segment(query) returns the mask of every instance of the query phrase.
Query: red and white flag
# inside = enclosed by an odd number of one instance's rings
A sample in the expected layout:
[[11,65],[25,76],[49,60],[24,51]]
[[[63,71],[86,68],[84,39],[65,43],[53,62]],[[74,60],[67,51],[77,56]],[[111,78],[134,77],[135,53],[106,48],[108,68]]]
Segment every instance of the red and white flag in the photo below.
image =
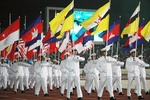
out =
[[3,31],[0,35],[0,51],[1,51],[7,47],[8,46],[12,44],[16,41],[19,40],[19,36],[20,24],[20,18],[19,18],[15,21]]

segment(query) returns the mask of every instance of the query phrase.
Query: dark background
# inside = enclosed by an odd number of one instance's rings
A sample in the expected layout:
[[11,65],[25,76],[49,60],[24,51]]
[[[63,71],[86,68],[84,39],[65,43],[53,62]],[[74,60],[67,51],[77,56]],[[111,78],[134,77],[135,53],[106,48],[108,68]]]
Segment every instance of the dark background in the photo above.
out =
[[[18,18],[20,15],[21,19],[21,29],[23,29],[24,20],[24,16],[28,17],[27,18],[27,26],[34,20],[39,16],[41,10],[43,12],[42,15],[43,20],[45,20],[45,9],[47,6],[52,7],[65,7],[72,1],[70,0],[0,0],[0,16],[1,30],[4,30],[9,24],[9,14],[10,12],[12,16],[11,18],[11,22],[12,22]],[[140,1],[141,1],[141,8],[140,15],[140,19],[141,21],[144,17],[145,19],[145,23],[147,23],[150,19],[150,0],[115,0],[111,0],[110,20],[110,24],[113,24],[118,18],[119,16],[123,17],[121,19],[121,28],[120,32],[122,32],[122,30],[124,27],[137,6],[139,2]],[[109,1],[107,0],[74,0],[75,2],[75,8],[90,9],[94,9],[96,10]]]

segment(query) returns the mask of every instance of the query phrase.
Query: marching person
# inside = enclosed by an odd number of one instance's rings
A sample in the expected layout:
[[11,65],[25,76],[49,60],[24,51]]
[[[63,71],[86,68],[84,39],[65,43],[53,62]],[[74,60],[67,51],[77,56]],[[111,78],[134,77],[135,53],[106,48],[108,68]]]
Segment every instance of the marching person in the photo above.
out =
[[[141,66],[143,65],[139,64],[140,77],[140,81],[141,81],[146,95],[149,95],[150,94],[146,81],[146,74],[145,67],[149,67],[149,64],[146,64],[146,66]],[[143,56],[141,55],[139,55],[138,58],[143,61]],[[135,93],[137,93],[137,87],[135,87]]]
[[19,85],[21,92],[21,93],[25,93],[24,92],[23,80],[24,74],[23,65],[22,64],[23,58],[19,57],[19,61],[17,62],[15,62],[13,67],[16,67],[13,69],[15,73],[15,78],[14,83],[15,81],[14,86],[14,93],[17,93],[18,85],[19,83],[20,87]]
[[44,96],[49,96],[48,92],[47,91],[47,82],[48,72],[47,67],[49,64],[45,61],[45,57],[43,55],[39,55],[40,57],[40,61],[37,61],[34,66],[35,78],[35,82],[36,80],[35,85],[35,96],[38,96],[40,91],[41,85],[42,87],[42,89],[44,93]]
[[110,100],[116,100],[114,97],[113,91],[112,80],[112,67],[111,63],[114,62],[118,61],[117,60],[111,57],[107,56],[107,51],[110,50],[106,47],[102,49],[101,48],[102,56],[97,60],[97,64],[96,67],[98,70],[100,74],[100,82],[98,92],[98,100],[102,100],[101,99],[103,92],[105,83],[106,84],[108,88],[108,91],[110,95]]
[[29,68],[32,66],[29,64],[27,64],[26,59],[23,60],[25,61],[21,63],[25,64],[23,66],[24,76],[23,80],[24,78],[24,84],[26,88],[27,92],[29,89]]
[[88,72],[89,74],[88,69],[88,65],[91,59],[91,57],[89,57],[86,64],[85,65],[83,71],[84,69],[85,77],[85,83],[84,88],[86,93],[88,89],[88,84],[87,86],[88,80]]
[[[121,66],[125,65],[124,64],[124,62],[120,62],[118,59],[118,55],[114,55],[113,57],[117,60],[117,63],[112,63],[112,69],[113,79],[112,83],[113,81],[113,88],[115,88],[115,85],[117,85],[117,87],[119,91],[119,95],[124,95],[122,91],[121,77],[122,75],[121,70]],[[116,84],[115,84],[115,83],[116,83]]]
[[66,60],[67,62],[66,58],[67,60],[68,56],[70,56],[70,54],[71,53],[67,52],[64,54],[65,58],[66,59],[62,60],[60,65],[60,69],[62,73],[61,80],[62,81],[61,84],[61,94],[63,97],[65,89],[67,87],[68,83],[68,78],[69,72],[66,68],[66,63],[67,65]]
[[74,82],[77,88],[77,92],[78,100],[84,100],[82,99],[83,95],[81,90],[80,81],[80,72],[79,61],[83,61],[86,59],[82,57],[81,58],[78,54],[77,56],[77,50],[75,49],[73,49],[73,55],[69,56],[67,59],[67,63],[66,67],[69,72],[68,81],[67,96],[67,100],[70,100],[70,94],[73,81]]
[[47,58],[47,61],[49,65],[48,66],[48,82],[50,90],[51,91],[53,91],[53,86],[52,73],[52,63],[50,58]]
[[88,64],[87,66],[88,74],[87,79],[88,77],[87,88],[88,86],[87,91],[88,95],[90,95],[90,92],[91,94],[93,83],[96,87],[97,92],[98,91],[99,83],[99,76],[98,78],[99,73],[97,73],[96,64],[96,53],[92,53],[94,54],[91,54],[91,59]]
[[131,95],[131,91],[130,93],[131,89],[132,81],[135,80],[136,88],[137,86],[137,91],[138,99],[140,100],[144,99],[141,93],[140,77],[139,74],[140,76],[139,66],[137,65],[141,64],[143,66],[147,65],[141,60],[137,57],[136,56],[136,49],[132,49],[131,51],[130,49],[130,54],[131,56],[126,59],[126,63],[125,68],[127,69],[128,73],[128,80],[127,95],[129,100],[133,99],[132,98]]
[[60,78],[60,71],[59,60],[58,62],[55,58],[54,62],[53,67],[52,71],[53,69],[53,73],[54,83],[54,87],[55,85],[57,90],[58,88],[59,90],[61,81]]
[[7,79],[9,75],[8,74],[7,68],[11,67],[9,66],[10,65],[5,63],[5,59],[3,58],[1,58],[0,69],[0,88],[2,88],[2,85],[5,92],[7,89]]

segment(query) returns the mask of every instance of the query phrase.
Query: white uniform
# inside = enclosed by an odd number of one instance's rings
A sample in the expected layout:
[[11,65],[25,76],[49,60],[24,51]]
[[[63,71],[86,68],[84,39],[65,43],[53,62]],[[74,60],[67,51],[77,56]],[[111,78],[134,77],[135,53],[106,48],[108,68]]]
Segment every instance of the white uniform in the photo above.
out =
[[126,68],[128,72],[128,83],[127,92],[127,96],[131,96],[131,93],[130,93],[132,81],[135,80],[136,85],[137,89],[137,95],[140,96],[141,96],[141,89],[140,80],[140,76],[139,78],[140,73],[138,64],[140,64],[144,66],[146,64],[138,58],[136,57],[129,57],[128,59],[127,57],[126,64]]
[[[90,63],[87,64],[87,69],[88,75],[87,76],[88,80],[87,85],[88,89],[87,90],[88,93],[91,93],[92,88],[93,84],[95,84],[97,90],[98,92],[99,83],[99,79],[96,67],[96,60],[92,60],[88,62]],[[94,80],[94,83],[93,82]]]
[[[145,67],[149,67],[149,64],[146,64],[146,62],[144,67],[142,64],[139,64],[139,68],[140,76],[140,80],[142,83],[145,93],[148,92],[149,92],[149,91],[146,81],[146,74]],[[135,87],[135,93],[137,93],[137,87]]]
[[87,93],[88,87],[88,83],[87,85],[88,81],[89,77],[88,79],[88,72],[89,74],[88,70],[88,66],[89,62],[88,61],[85,65],[83,70],[84,70],[86,76],[85,77],[85,83],[84,88]]
[[121,66],[125,65],[124,64],[124,62],[117,61],[117,63],[112,63],[112,69],[113,79],[112,83],[113,81],[113,88],[116,82],[118,84],[116,84],[119,90],[119,93],[123,92],[122,91],[121,77],[122,75],[121,70]]
[[60,65],[60,69],[62,73],[61,80],[61,94],[64,94],[65,88],[66,86],[67,88],[68,82],[68,78],[69,72],[66,68],[67,63],[66,60],[62,60]]
[[23,80],[24,75],[23,64],[22,62],[16,62],[15,64],[14,62],[14,67],[17,67],[13,69],[16,70],[13,72],[17,72],[15,74],[15,82],[14,91],[17,92],[18,86],[19,83],[20,85],[20,90],[23,91],[24,91]]
[[9,69],[9,74],[10,86],[11,90],[12,89],[14,84],[15,78],[15,73],[13,69],[15,68],[14,65],[15,64],[11,64],[10,68]]
[[100,75],[100,83],[98,93],[98,97],[102,97],[104,86],[105,84],[105,82],[108,88],[108,92],[110,93],[110,97],[114,97],[113,91],[112,80],[112,67],[111,63],[116,62],[116,61],[117,60],[110,57],[106,57],[102,56],[98,59],[96,67],[99,71]]
[[60,66],[55,64],[53,66],[53,71],[54,75],[53,73],[54,77],[53,76],[54,80],[54,85],[55,83],[57,90],[59,88],[61,83],[60,76]]
[[48,68],[48,81],[50,89],[51,90],[53,90],[53,86],[52,73],[52,63],[51,62],[47,62],[49,63]]
[[22,63],[25,65],[23,65],[24,75],[24,79],[23,77],[24,81],[24,86],[25,84],[27,91],[29,88],[29,67],[31,67],[31,65],[26,63]]
[[29,84],[31,89],[33,89],[33,88],[35,84],[35,77],[34,66],[35,62],[33,65],[32,63],[30,68],[29,66]]
[[48,94],[47,89],[47,81],[48,73],[47,66],[49,65],[48,62],[42,61],[43,62],[39,61],[37,62],[36,62],[34,66],[35,76],[35,82],[36,80],[35,87],[35,95],[37,95],[38,97],[40,90],[42,84],[42,89],[44,93],[44,94]]
[[82,57],[76,55],[72,55],[68,57],[67,60],[67,66],[66,67],[69,72],[68,81],[68,87],[67,94],[67,98],[70,98],[71,87],[71,83],[74,82],[77,88],[77,94],[78,98],[82,98],[83,96],[80,85],[80,74],[79,61],[83,61],[86,60]]
[[7,87],[7,80],[8,76],[7,67],[9,68],[9,65],[5,63],[1,64],[0,65],[0,87],[1,89],[2,85],[5,90]]

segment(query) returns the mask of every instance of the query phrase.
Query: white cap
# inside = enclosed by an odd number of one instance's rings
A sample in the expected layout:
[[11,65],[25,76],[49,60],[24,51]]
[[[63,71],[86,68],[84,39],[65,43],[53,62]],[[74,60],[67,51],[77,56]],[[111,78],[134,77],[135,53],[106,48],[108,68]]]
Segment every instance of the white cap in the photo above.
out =
[[96,56],[96,53],[92,53],[94,54],[91,54],[91,56]]
[[46,60],[52,60],[50,58],[46,58]]
[[88,57],[88,60],[91,60],[91,57]]
[[100,50],[102,51],[109,51],[110,49],[110,47],[105,47]]
[[65,52],[64,55],[70,55],[70,53],[69,52]]
[[43,54],[39,54],[39,56],[43,56],[45,59],[45,55]]
[[118,58],[118,55],[115,55],[112,57],[117,58]]
[[141,55],[137,56],[140,58],[143,58],[143,56]]
[[5,58],[3,57],[1,57],[1,60]]
[[35,61],[37,61],[37,59],[32,60]]
[[136,49],[132,49],[131,48],[130,53],[135,52],[136,52]]

